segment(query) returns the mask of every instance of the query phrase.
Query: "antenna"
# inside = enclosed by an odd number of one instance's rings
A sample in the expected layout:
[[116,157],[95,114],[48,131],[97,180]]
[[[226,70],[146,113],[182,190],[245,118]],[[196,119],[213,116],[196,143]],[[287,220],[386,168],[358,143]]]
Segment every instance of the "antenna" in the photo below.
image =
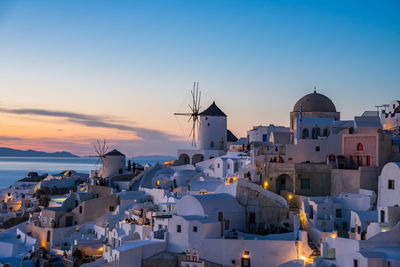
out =
[[201,90],[200,92],[198,88],[199,86],[199,82],[194,82],[193,86],[193,90],[191,90],[192,100],[192,105],[188,104],[188,105],[190,109],[191,113],[174,113],[174,115],[185,116],[189,116],[188,122],[192,121],[192,127],[190,132],[189,137],[191,137],[193,147],[196,147],[196,132],[198,132],[199,126],[199,117],[201,106],[200,107],[201,94]]

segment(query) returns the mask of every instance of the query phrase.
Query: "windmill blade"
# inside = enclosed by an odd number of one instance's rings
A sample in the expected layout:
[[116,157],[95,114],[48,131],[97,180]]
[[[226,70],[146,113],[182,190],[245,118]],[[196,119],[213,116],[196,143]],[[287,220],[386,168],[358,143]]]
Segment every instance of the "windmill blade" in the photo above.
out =
[[198,110],[200,110],[201,106],[200,107],[201,99],[201,91],[199,94],[199,101],[198,106]]
[[191,113],[175,113],[172,115],[177,115],[190,116],[193,114]]

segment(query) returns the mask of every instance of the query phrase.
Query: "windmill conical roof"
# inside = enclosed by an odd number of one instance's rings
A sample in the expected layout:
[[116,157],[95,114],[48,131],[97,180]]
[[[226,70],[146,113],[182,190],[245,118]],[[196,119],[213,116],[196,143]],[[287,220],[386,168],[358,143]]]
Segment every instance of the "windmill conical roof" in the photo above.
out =
[[213,103],[205,110],[198,115],[203,116],[214,116],[227,117],[225,113],[215,104],[215,101],[213,101]]
[[105,156],[126,156],[117,150],[115,149],[105,154]]

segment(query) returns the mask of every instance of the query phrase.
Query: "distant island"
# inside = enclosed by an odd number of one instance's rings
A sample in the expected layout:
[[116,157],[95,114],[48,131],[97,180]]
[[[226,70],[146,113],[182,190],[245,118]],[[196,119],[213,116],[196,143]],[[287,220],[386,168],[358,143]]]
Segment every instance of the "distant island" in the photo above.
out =
[[0,147],[0,157],[80,157],[69,152],[64,151],[51,153],[41,151],[29,150],[20,150],[3,147]]
[[176,157],[171,156],[155,155],[144,155],[140,156],[137,156],[133,158],[134,160],[143,161],[149,160],[156,161],[161,161],[159,162],[167,161],[176,160]]

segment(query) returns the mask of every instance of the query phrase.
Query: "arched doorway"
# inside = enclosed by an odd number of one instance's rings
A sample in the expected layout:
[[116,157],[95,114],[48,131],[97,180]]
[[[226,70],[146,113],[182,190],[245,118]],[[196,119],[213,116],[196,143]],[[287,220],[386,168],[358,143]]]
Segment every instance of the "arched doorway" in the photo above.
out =
[[285,174],[281,174],[276,181],[276,193],[279,194],[280,194],[281,191],[285,190],[291,192],[293,192],[293,182],[292,178],[289,175]]
[[179,157],[179,162],[182,164],[187,165],[185,164],[190,164],[190,157],[186,154],[181,154]]
[[133,240],[141,240],[140,234],[137,232],[135,232],[133,236]]
[[193,154],[192,160],[192,164],[194,165],[199,162],[204,161],[204,156],[201,154],[195,154],[194,156]]

